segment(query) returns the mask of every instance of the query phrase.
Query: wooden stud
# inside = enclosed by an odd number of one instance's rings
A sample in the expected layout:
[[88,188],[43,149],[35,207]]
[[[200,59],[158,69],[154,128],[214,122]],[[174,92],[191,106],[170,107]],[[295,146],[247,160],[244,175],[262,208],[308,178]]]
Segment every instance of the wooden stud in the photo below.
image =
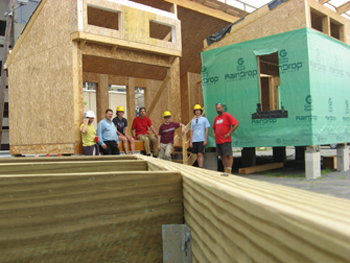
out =
[[250,174],[255,172],[259,172],[269,170],[280,168],[285,166],[284,165],[283,163],[272,163],[270,164],[261,165],[250,167],[240,168],[239,170],[239,174]]
[[147,111],[147,115],[150,116],[155,107],[156,104],[160,102],[158,101],[162,93],[168,84],[170,80],[171,79],[169,75],[167,75],[157,92],[156,96],[154,97],[152,102],[150,106],[148,107]]
[[117,45],[113,45],[115,46],[112,46],[111,50],[111,54],[114,54],[118,46]]
[[322,19],[322,32],[327,35],[330,36],[330,20],[328,16],[324,16]]
[[338,7],[337,8],[337,13],[341,14],[347,12],[349,9],[350,11],[350,1],[346,2]]
[[83,49],[87,41],[88,40],[84,39],[80,41],[79,46],[80,49]]
[[163,0],[166,2],[172,3],[184,8],[187,9],[212,17],[225,21],[232,23],[238,20],[240,17],[233,16],[224,12],[220,10],[217,10],[199,3],[193,1],[181,0]]

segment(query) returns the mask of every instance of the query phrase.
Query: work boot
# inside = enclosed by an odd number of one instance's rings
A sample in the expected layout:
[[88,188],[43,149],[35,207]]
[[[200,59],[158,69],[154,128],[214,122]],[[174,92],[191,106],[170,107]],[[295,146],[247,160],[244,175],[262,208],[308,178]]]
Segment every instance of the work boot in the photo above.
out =
[[224,167],[224,173],[221,175],[225,176],[229,176],[229,174],[226,167]]

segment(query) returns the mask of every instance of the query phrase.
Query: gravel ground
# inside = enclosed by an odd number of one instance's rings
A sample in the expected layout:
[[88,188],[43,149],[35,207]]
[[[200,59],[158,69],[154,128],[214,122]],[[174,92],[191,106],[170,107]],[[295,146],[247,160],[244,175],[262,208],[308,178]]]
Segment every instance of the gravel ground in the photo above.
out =
[[[322,171],[322,176],[316,179],[307,180],[305,176],[305,163],[302,161],[295,161],[294,152],[289,146],[287,149],[287,162],[285,163],[285,167],[268,171],[256,173],[248,175],[238,175],[238,168],[233,170],[233,174],[244,177],[249,179],[263,181],[288,186],[310,191],[317,193],[329,195],[350,200],[350,170],[344,172],[328,169]],[[261,164],[271,162],[273,162],[272,157],[272,153],[269,149],[257,152],[256,156],[261,156],[257,158],[257,164]],[[321,147],[321,155],[336,155],[336,150],[329,149],[329,147]],[[235,163],[239,166],[240,160],[240,154],[236,153]]]

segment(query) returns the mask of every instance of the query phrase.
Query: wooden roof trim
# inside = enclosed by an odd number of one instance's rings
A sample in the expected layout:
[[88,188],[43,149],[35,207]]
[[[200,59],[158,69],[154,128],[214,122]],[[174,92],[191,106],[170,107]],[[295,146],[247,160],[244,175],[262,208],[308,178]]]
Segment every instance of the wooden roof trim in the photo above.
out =
[[30,19],[26,25],[26,26],[16,42],[10,54],[9,54],[4,66],[5,69],[9,68],[8,67],[11,63],[20,47],[26,37],[28,33],[31,29],[33,25],[40,13],[47,0],[41,0],[37,8],[30,18]]
[[236,21],[241,18],[240,16],[236,16],[229,14],[224,11],[217,9],[215,9],[204,4],[192,1],[186,0],[162,0],[169,3],[175,4],[178,6],[200,13],[225,21],[232,23]]

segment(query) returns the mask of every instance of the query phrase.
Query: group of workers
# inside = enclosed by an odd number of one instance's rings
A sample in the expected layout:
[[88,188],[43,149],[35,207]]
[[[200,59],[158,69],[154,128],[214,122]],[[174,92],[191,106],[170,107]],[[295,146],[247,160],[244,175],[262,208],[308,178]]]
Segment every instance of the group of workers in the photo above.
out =
[[[153,157],[157,158],[158,156],[162,159],[171,161],[171,155],[174,138],[174,133],[177,128],[182,127],[182,134],[186,133],[184,124],[171,121],[171,114],[168,110],[163,113],[164,123],[160,126],[158,134],[150,119],[146,115],[146,110],[144,106],[139,109],[139,116],[134,119],[131,127],[132,136],[129,136],[127,131],[128,123],[127,119],[123,117],[124,113],[124,107],[118,106],[116,112],[116,117],[113,119],[113,110],[107,109],[105,113],[105,118],[99,122],[96,130],[92,123],[94,121],[95,115],[93,111],[87,111],[85,120],[80,129],[82,134],[83,150],[85,155],[99,155],[99,144],[105,155],[120,154],[119,147],[119,143],[122,142],[125,155],[129,152],[128,145],[130,144],[131,153],[135,154],[135,139],[143,141],[145,153],[150,156],[151,152],[151,142],[153,146]],[[216,143],[217,154],[221,157],[224,168],[224,175],[231,174],[233,162],[231,141],[232,143],[231,135],[237,128],[239,124],[237,120],[229,113],[225,112],[221,103],[216,103],[216,110],[218,114],[215,119],[212,128],[212,133]],[[198,167],[203,168],[204,162],[205,147],[207,143],[210,124],[207,118],[203,116],[203,108],[197,103],[193,109],[194,117],[191,122],[191,131],[190,142],[191,152],[197,154]],[[154,135],[147,133],[150,128]]]

